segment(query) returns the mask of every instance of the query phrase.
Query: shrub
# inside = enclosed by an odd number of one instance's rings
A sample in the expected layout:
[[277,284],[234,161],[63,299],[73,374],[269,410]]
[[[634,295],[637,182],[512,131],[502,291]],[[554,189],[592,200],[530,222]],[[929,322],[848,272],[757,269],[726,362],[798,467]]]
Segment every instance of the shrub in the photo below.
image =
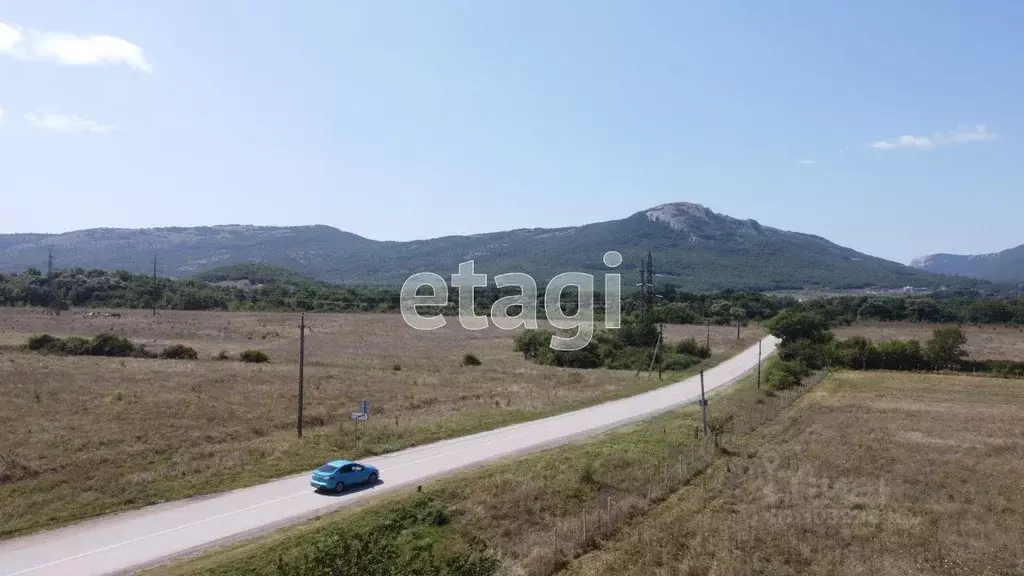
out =
[[686,354],[672,354],[665,359],[661,368],[666,371],[680,371],[685,370],[700,363],[700,359],[696,357]]
[[177,344],[166,348],[159,354],[160,358],[167,359],[192,360],[196,360],[198,356],[197,352],[192,348],[181,344]]
[[248,363],[262,363],[269,362],[269,357],[263,352],[258,350],[250,349],[243,351],[240,355],[240,361]]
[[94,343],[92,339],[74,336],[70,336],[62,340],[59,345],[59,348],[62,353],[69,355],[91,355]]
[[799,386],[803,377],[807,376],[810,373],[806,366],[798,361],[788,361],[778,360],[768,366],[765,376],[765,380],[768,386],[776,390],[783,390],[793,388]]
[[515,350],[523,353],[525,359],[536,359],[542,349],[549,346],[553,333],[547,330],[527,329],[514,337]]
[[481,361],[472,353],[468,353],[463,356],[461,364],[465,366],[477,366],[481,365]]
[[778,351],[780,359],[787,362],[798,362],[806,366],[811,369],[819,369],[823,367],[825,363],[825,345],[802,339],[803,340],[786,341],[781,344]]
[[392,370],[395,371],[401,371],[402,369],[401,365],[398,363],[396,363],[392,365]]
[[104,333],[97,336],[93,339],[90,354],[96,356],[119,357],[127,357],[132,356],[136,349],[135,345],[125,338],[108,333]]
[[552,366],[576,368],[598,368],[604,366],[605,362],[596,344],[592,342],[581,350],[571,351],[558,350],[548,347],[542,349],[537,359],[539,363]]
[[31,336],[28,341],[28,348],[35,351],[52,349],[52,348],[55,343],[59,343],[60,340],[48,334],[42,334],[40,335]]
[[230,359],[230,357],[226,350],[222,350],[217,354],[216,359],[221,360],[226,360]]
[[692,337],[675,343],[667,347],[676,354],[692,356],[701,359],[706,359],[711,357],[711,350],[704,344],[700,344]]
[[605,354],[600,354],[600,349],[596,350],[598,357],[605,356],[604,367],[616,370],[635,370],[639,368],[646,368],[650,366],[653,349],[631,346],[616,349],[610,348],[606,349]]

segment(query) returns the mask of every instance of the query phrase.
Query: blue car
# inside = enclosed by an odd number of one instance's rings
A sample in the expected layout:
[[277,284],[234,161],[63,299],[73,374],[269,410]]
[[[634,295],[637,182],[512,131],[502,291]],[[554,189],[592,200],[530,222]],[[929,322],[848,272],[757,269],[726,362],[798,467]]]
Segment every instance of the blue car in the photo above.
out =
[[379,470],[375,466],[344,460],[335,460],[325,464],[313,472],[310,484],[318,491],[332,491],[340,493],[349,487],[365,484],[375,484],[379,479]]

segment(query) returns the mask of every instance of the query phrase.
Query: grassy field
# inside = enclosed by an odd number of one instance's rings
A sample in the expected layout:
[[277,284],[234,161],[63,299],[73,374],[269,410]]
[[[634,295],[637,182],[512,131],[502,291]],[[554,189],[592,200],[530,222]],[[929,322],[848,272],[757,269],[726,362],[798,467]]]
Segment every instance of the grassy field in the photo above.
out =
[[[1024,360],[1024,328],[999,325],[961,325],[968,338],[966,348],[974,360],[987,359]],[[844,339],[855,336],[862,336],[877,342],[879,341],[916,339],[923,343],[931,337],[933,331],[937,328],[957,325],[901,323],[878,323],[860,322],[851,326],[837,327],[832,330],[838,339]]]
[[[86,318],[81,311],[66,312],[58,318],[29,310],[0,308],[0,375],[0,420],[5,424],[0,447],[0,537],[8,537],[104,513],[247,485],[310,469],[333,457],[360,457],[548,415],[647,390],[687,375],[667,373],[664,382],[620,371],[562,369],[535,365],[513,350],[511,333],[494,329],[470,332],[453,323],[435,332],[416,332],[395,314],[343,314],[307,315],[305,410],[306,435],[300,441],[295,434],[299,315],[295,314],[186,312],[162,312],[155,318],[145,311],[122,311],[123,318]],[[34,333],[92,336],[104,330],[120,334],[157,351],[167,344],[186,343],[200,352],[199,361],[47,356],[15,349]],[[745,328],[738,344],[732,327],[712,327],[712,346],[717,362],[757,339],[757,329]],[[248,347],[264,350],[272,362],[255,366],[237,361],[237,354]],[[672,339],[690,335],[705,338],[704,326],[666,327]],[[363,399],[370,402],[371,421],[356,424],[349,416]],[[481,366],[460,366],[465,353],[476,354]],[[235,360],[213,359],[223,349]]]
[[242,544],[153,571],[154,576],[273,574],[279,557],[288,562],[328,539],[360,531],[377,533],[427,504],[443,512],[446,522],[403,525],[397,542],[405,548],[433,549],[440,557],[482,542],[499,560],[498,574],[586,576],[636,574],[1006,575],[1024,575],[1024,388],[1018,381],[961,376],[846,372],[832,375],[816,387],[769,395],[755,391],[749,379],[710,397],[712,417],[736,416],[736,433],[725,438],[721,454],[704,449],[691,435],[700,414],[693,406],[625,430],[437,482],[420,494],[395,496],[358,510],[346,510],[252,543]]
[[573,575],[638,573],[653,574],[875,574],[1024,575],[1024,386],[1018,381],[970,377],[885,373],[839,373],[800,400],[795,407],[736,447],[752,457],[718,462],[707,471],[707,485],[688,486],[600,550],[579,559],[566,572]]
[[[441,530],[434,526],[412,526],[400,536],[401,546],[422,548],[429,541],[441,555],[482,541],[501,558],[502,572],[541,576],[554,574],[577,558],[596,548],[699,475],[716,456],[712,445],[700,442],[693,434],[700,423],[699,407],[690,406],[661,417],[591,439],[446,478],[425,487],[424,494],[396,495],[357,510],[348,509],[251,543],[242,544],[153,571],[158,575],[211,574],[275,574],[276,559],[282,554],[286,559],[301,556],[310,546],[352,528],[379,533],[382,524],[418,508],[425,497],[443,510],[450,520]],[[709,410],[713,421],[733,414],[735,426],[722,442],[729,447],[739,435],[769,420],[796,399],[803,390],[767,395],[756,390],[751,376],[729,388],[711,393]]]

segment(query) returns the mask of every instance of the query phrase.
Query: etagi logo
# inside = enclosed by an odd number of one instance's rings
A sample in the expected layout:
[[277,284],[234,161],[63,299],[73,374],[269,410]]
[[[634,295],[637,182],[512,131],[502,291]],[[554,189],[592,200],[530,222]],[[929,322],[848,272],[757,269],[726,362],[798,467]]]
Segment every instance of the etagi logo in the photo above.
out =
[[[582,349],[591,342],[594,332],[594,276],[580,272],[564,272],[551,279],[545,289],[544,310],[547,321],[556,328],[576,332],[573,337],[552,336],[551,347],[556,350],[571,351]],[[447,324],[442,314],[427,316],[419,314],[418,307],[442,307],[448,304],[448,285],[440,275],[429,272],[420,272],[409,277],[403,284],[401,291],[401,313],[406,323],[414,329],[426,331],[438,329]],[[497,288],[512,286],[520,288],[520,294],[500,298],[491,306],[491,319],[499,329],[514,330],[520,327],[537,329],[537,283],[530,275],[523,273],[506,273],[493,277]],[[468,330],[483,330],[489,327],[488,317],[475,315],[475,288],[488,286],[487,275],[474,273],[475,264],[473,259],[460,264],[458,273],[451,276],[451,284],[458,288],[458,317],[461,325]],[[619,328],[621,316],[621,274],[609,273],[604,278],[605,328]],[[566,315],[560,305],[563,292],[570,287],[577,287],[577,303],[575,315]],[[604,253],[603,262],[609,268],[617,268],[623,261],[622,255],[614,250]],[[418,290],[424,286],[432,288],[432,294],[420,295]],[[519,314],[509,315],[508,310],[513,307],[521,308]]]

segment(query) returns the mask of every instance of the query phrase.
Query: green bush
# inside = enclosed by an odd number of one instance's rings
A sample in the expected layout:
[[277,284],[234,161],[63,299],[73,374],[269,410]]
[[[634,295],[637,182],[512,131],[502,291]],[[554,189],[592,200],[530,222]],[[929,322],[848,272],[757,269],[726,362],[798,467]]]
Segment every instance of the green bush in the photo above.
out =
[[197,352],[192,348],[181,344],[177,344],[166,348],[159,354],[160,358],[165,359],[194,360],[198,358]]
[[785,341],[778,347],[779,358],[784,361],[789,362],[798,362],[806,366],[811,369],[821,369],[825,363],[825,345],[804,339],[792,341]]
[[592,342],[581,350],[571,351],[558,350],[548,347],[542,348],[537,360],[541,364],[561,367],[578,368],[599,368],[604,366],[605,362],[599,350],[599,346],[596,343]]
[[481,365],[481,361],[472,353],[468,353],[463,356],[461,364],[465,366],[477,366]]
[[665,359],[661,368],[666,371],[682,371],[699,364],[701,360],[697,357],[686,354],[672,354]]
[[269,357],[263,352],[258,350],[250,349],[243,351],[240,355],[240,361],[248,363],[262,363],[269,362]]
[[48,334],[32,335],[28,340],[28,348],[33,351],[46,350],[52,349],[55,343],[59,343],[60,340]]
[[59,346],[61,352],[68,355],[80,356],[81,355],[91,355],[94,343],[92,339],[75,336],[70,336],[61,340]]
[[687,355],[702,359],[710,358],[711,354],[711,350],[704,344],[700,344],[692,337],[680,341],[668,346],[669,350],[676,354]]
[[96,336],[92,341],[90,355],[96,356],[117,357],[131,357],[136,351],[136,346],[127,339],[113,334],[106,333]]
[[777,360],[767,367],[765,375],[765,381],[770,388],[777,390],[783,390],[793,388],[799,386],[803,378],[811,373],[807,367],[798,361],[793,361],[789,362],[781,360]]
[[538,357],[542,349],[550,346],[551,338],[554,334],[549,330],[527,329],[514,337],[514,342],[515,350],[523,353],[525,359],[534,359]]
[[640,368],[646,368],[650,366],[653,349],[631,346],[616,349],[610,347],[605,349],[605,353],[601,355],[599,345],[596,350],[598,358],[604,357],[603,367],[615,370],[636,370]]

